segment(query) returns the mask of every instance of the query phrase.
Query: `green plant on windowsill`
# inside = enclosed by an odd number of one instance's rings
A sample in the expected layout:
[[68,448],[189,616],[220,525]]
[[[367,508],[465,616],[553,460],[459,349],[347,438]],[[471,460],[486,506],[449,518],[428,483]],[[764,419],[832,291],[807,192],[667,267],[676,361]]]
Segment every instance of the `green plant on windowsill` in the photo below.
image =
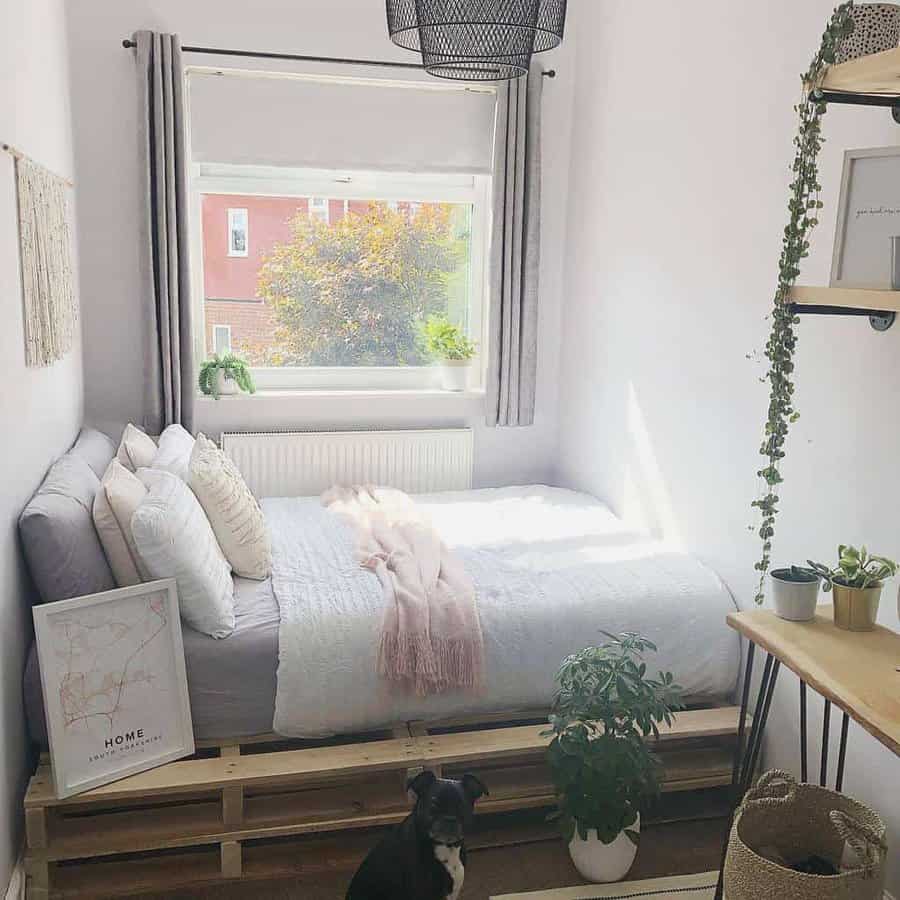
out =
[[424,347],[428,355],[436,361],[444,362],[448,361],[457,362],[469,361],[475,356],[477,348],[475,343],[465,336],[459,327],[453,324],[444,316],[430,316],[421,327],[421,336]]
[[221,355],[215,354],[212,358],[205,361],[201,364],[198,381],[201,392],[205,395],[212,396],[217,399],[223,394],[237,393],[233,386],[246,393],[254,394],[256,390],[251,373],[246,362],[233,354],[228,353]]
[[649,678],[643,655],[658,648],[649,640],[633,632],[614,635],[602,632],[609,640],[601,646],[584,649],[564,659],[556,677],[558,688],[549,719],[552,738],[548,751],[559,811],[554,815],[571,847],[576,835],[584,842],[593,830],[604,845],[614,843],[623,831],[636,847],[638,842],[639,814],[659,793],[662,770],[658,761],[644,739],[659,735],[658,724],[672,725],[674,712],[683,708],[682,691],[670,672],[660,672],[657,678]]

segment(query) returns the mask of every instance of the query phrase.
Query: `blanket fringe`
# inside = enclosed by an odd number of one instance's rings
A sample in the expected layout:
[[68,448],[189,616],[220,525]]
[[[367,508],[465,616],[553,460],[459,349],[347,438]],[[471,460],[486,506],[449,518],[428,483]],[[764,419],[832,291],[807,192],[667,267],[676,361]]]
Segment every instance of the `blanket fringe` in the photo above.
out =
[[475,690],[483,687],[483,673],[481,664],[483,647],[470,641],[433,639],[424,634],[409,635],[383,634],[378,650],[378,673],[386,679],[411,684],[418,696],[442,693],[450,688]]

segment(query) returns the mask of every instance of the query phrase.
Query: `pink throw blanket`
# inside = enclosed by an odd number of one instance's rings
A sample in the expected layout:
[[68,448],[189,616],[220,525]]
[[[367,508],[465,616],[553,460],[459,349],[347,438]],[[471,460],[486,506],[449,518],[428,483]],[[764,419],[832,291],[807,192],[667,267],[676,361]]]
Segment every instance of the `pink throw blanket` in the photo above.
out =
[[361,564],[377,573],[385,594],[385,608],[378,654],[378,671],[384,678],[409,685],[421,696],[458,688],[477,689],[483,685],[484,649],[473,583],[458,560],[446,549],[437,533],[406,494],[396,489],[358,487],[336,487],[323,494],[322,503],[352,526],[357,538]]

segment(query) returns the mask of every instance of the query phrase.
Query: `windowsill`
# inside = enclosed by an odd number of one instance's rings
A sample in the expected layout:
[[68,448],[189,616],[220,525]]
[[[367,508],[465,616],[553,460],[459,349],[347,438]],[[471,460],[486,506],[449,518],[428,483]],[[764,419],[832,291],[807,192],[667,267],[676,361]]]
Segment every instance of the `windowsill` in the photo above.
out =
[[254,394],[231,395],[218,400],[201,394],[195,407],[195,424],[198,429],[212,435],[227,431],[317,430],[338,430],[357,427],[385,428],[392,427],[454,427],[483,420],[486,406],[485,392],[481,390],[456,392],[433,389],[386,389],[367,390],[321,389],[261,390]]
[[408,398],[425,398],[438,401],[484,401],[485,391],[481,389],[461,391],[452,391],[437,389],[378,389],[370,390],[348,389],[268,389],[258,391],[253,394],[242,394],[223,395],[218,398],[197,392],[197,400],[201,402],[236,401],[252,401],[256,399],[273,399],[294,400],[313,399],[317,400],[328,399],[332,400],[349,399],[386,400]]

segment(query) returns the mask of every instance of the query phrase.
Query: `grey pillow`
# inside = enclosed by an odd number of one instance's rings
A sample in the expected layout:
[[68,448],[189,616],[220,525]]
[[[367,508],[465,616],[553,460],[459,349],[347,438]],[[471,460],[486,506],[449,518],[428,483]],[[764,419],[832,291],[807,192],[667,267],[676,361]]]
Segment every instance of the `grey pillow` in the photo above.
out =
[[94,496],[100,485],[99,478],[82,457],[70,451],[52,466],[44,481],[19,518],[19,529],[25,553],[33,579],[43,602],[51,602],[113,589],[116,585],[94,526],[91,513]]
[[107,435],[90,427],[83,427],[71,452],[81,457],[86,461],[98,478],[102,479],[109,464],[117,451],[117,447]]

